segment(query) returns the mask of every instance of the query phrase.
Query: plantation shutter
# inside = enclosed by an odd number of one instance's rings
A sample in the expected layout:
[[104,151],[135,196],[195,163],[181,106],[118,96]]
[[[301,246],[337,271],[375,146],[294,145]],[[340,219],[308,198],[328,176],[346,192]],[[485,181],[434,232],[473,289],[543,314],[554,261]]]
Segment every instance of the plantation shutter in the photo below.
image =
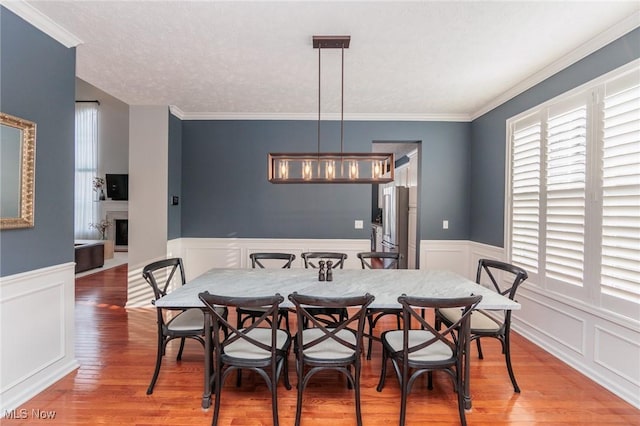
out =
[[584,101],[567,109],[556,111],[550,111],[547,126],[546,163],[546,206],[545,265],[547,277],[578,286],[583,286],[584,277],[585,219],[587,120],[587,106]]
[[603,293],[640,304],[640,78],[638,72],[633,72],[607,85],[605,89],[603,123],[604,136],[602,154],[602,244],[600,285]]
[[540,193],[541,157],[540,147],[542,132],[542,126],[539,119],[528,123],[519,123],[513,131],[512,148],[511,216],[511,254],[512,262],[524,268],[531,273],[538,273],[538,268],[539,227],[540,217],[539,213]]

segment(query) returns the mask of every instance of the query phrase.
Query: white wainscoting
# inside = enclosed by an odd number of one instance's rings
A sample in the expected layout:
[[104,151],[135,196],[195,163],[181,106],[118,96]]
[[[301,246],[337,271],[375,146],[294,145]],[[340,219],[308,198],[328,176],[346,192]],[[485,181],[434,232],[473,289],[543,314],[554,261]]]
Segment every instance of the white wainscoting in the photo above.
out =
[[183,238],[178,240],[173,240],[168,243],[168,252],[173,256],[179,256],[183,258],[187,276],[187,280],[192,279],[212,268],[251,268],[249,254],[256,252],[283,252],[296,254],[296,259],[291,267],[298,268],[303,268],[304,264],[300,253],[314,251],[329,251],[346,253],[348,257],[345,263],[345,268],[362,268],[356,253],[370,250],[370,239],[349,240],[343,239],[242,239],[206,238]]
[[[513,314],[513,330],[528,339],[636,407],[640,408],[640,318],[626,319],[613,312],[607,312],[584,301],[569,299],[560,295],[545,292],[531,280],[527,280],[519,290],[517,297],[523,308]],[[478,259],[485,258],[504,260],[505,254],[502,248],[466,241],[429,241],[420,242],[420,263],[422,268],[449,269],[475,280],[475,275]],[[517,377],[519,368],[515,364],[514,369]],[[521,381],[523,392],[528,391]]]
[[[311,251],[335,251],[346,253],[348,257],[345,263],[345,268],[361,268],[361,264],[357,256],[357,252],[370,251],[370,239],[357,240],[335,239],[250,239],[234,238],[230,239],[220,238],[182,238],[167,241],[167,257],[181,257],[184,263],[186,278],[190,280],[213,268],[251,268],[249,254],[255,252],[283,252],[296,254],[296,259],[291,267],[298,268],[304,268],[301,253]],[[150,307],[153,296],[151,289],[141,275],[144,265],[160,259],[148,259],[144,264],[136,265],[129,265],[128,282],[128,294],[127,307]]]
[[75,293],[74,262],[63,264],[0,278],[0,413],[4,414],[8,411],[16,408],[78,367],[79,365],[75,357]]

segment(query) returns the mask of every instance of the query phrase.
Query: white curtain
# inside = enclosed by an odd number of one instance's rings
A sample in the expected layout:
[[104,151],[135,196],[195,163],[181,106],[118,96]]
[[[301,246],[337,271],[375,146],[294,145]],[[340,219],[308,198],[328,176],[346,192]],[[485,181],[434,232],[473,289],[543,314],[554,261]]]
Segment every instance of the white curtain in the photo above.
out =
[[75,159],[75,239],[96,239],[100,237],[98,231],[90,227],[91,222],[96,224],[99,220],[99,210],[98,195],[93,188],[93,180],[97,175],[97,156],[98,114],[98,104],[93,102],[81,102],[76,104]]

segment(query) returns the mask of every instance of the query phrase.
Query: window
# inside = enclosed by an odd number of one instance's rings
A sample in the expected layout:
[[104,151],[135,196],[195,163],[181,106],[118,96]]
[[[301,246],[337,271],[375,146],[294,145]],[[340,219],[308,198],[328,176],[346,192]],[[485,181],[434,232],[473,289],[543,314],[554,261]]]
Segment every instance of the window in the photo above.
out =
[[95,239],[98,232],[90,227],[90,223],[97,223],[99,213],[96,193],[93,189],[93,180],[97,175],[97,147],[98,104],[94,102],[77,102],[76,106],[75,137],[75,206],[74,235],[75,239]]
[[637,61],[628,66],[507,121],[509,152],[507,202],[507,244],[510,261],[526,269],[538,285],[551,291],[568,295],[618,313],[636,317],[640,303],[640,71]]

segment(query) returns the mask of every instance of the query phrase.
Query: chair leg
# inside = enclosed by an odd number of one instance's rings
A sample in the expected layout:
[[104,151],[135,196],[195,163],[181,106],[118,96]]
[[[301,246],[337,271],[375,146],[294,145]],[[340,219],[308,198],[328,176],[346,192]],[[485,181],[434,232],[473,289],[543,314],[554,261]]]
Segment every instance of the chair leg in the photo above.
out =
[[296,409],[295,426],[299,426],[300,424],[302,407],[303,393],[304,388],[305,384],[304,382],[303,375],[304,368],[301,361],[299,359],[296,366],[298,379],[297,388],[297,398]]
[[176,359],[178,360],[176,361],[181,361],[181,359],[186,339],[184,337],[180,339],[182,340],[181,341],[179,351]]
[[476,342],[478,353],[478,355],[479,359],[483,359],[483,355],[481,345],[480,339],[478,338],[477,337]]
[[214,405],[214,413],[212,422],[212,426],[216,426],[218,422],[219,413],[220,409],[220,403],[222,384],[221,385],[222,377],[222,366],[220,362],[217,362],[216,370],[214,373],[215,377],[214,382],[215,402]]
[[283,367],[282,367],[284,378],[284,382],[285,388],[290,391],[292,387],[289,380],[288,369],[288,364],[287,355],[289,354],[286,354],[281,362],[283,363]]
[[401,395],[400,416],[399,426],[404,426],[406,417],[406,407],[408,395],[408,385],[407,380],[403,380],[401,384]]
[[429,390],[433,390],[433,373],[434,372],[430,371],[427,373],[428,379],[428,383],[427,387]]
[[360,365],[356,364],[355,369],[355,397],[356,411],[357,425],[362,426],[361,402],[360,391],[360,381],[361,369]]
[[162,336],[158,336],[157,354],[155,370],[150,384],[146,392],[147,396],[153,393],[153,390],[158,377],[164,352],[164,339]]
[[[347,378],[347,387],[350,391],[351,390],[353,386],[351,381]],[[351,374],[351,366],[347,366],[346,368],[349,374]]]
[[278,420],[278,416],[277,393],[277,365],[273,365],[272,368],[271,390],[272,394],[272,404],[273,426],[279,426]]
[[[463,382],[460,377],[458,377],[456,381],[457,393],[458,409],[460,418],[461,426],[466,426],[465,405],[464,401],[465,395]],[[459,376],[460,376],[461,369],[455,372]]]
[[381,375],[376,390],[379,392],[381,392],[384,386],[386,378],[387,355],[387,353],[385,349],[383,347],[383,354],[381,370]]
[[510,345],[509,332],[505,336],[505,355],[508,372],[513,386],[516,393],[520,393],[520,389],[518,385],[513,371],[510,354]]

